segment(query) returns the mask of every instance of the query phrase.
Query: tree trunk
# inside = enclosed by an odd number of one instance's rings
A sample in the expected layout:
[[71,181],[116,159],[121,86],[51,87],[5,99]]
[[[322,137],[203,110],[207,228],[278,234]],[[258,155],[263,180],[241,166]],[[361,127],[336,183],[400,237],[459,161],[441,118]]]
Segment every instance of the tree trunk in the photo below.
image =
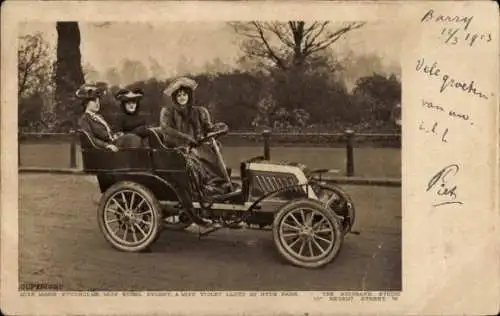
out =
[[77,22],[57,22],[57,31],[58,35],[56,68],[55,79],[56,89],[55,93],[56,105],[56,118],[60,129],[65,130],[75,128],[77,117],[81,111],[79,103],[75,96],[75,91],[85,82],[81,63],[80,42],[80,34],[79,27]]

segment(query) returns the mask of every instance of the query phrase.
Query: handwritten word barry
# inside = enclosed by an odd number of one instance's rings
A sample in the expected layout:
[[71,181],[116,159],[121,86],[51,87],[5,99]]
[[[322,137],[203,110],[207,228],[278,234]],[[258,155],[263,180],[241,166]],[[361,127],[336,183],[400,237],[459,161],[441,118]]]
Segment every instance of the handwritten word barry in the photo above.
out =
[[455,45],[463,43],[471,47],[479,42],[492,42],[492,34],[488,32],[479,32],[470,31],[471,24],[474,17],[466,15],[464,16],[440,14],[436,13],[433,9],[429,9],[422,17],[420,21],[422,23],[433,23],[443,25],[440,35],[443,39],[444,43],[450,45]]
[[439,202],[434,203],[434,207],[453,204],[464,204],[457,199],[457,185],[453,183],[454,178],[458,173],[460,169],[457,164],[450,164],[439,170],[436,174],[432,176],[427,185],[426,192],[432,192],[441,198]]
[[440,94],[449,89],[455,89],[480,98],[488,100],[488,95],[480,90],[474,80],[460,80],[452,77],[448,74],[443,72],[438,66],[437,62],[426,62],[424,58],[420,58],[422,59],[417,60],[416,71],[420,72],[430,77],[438,80],[441,82],[440,87]]
[[452,24],[457,24],[462,25],[464,30],[468,29],[473,19],[473,16],[463,16],[449,15],[437,14],[433,9],[429,9],[426,13],[421,19],[422,24],[423,23],[427,22],[442,23],[447,25]]

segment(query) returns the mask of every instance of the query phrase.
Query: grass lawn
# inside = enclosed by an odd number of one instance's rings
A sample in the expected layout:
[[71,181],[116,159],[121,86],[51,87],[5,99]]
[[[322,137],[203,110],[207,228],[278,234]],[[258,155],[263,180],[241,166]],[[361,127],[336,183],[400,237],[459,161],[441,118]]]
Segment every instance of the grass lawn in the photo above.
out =
[[[401,150],[394,148],[374,148],[364,147],[354,149],[354,172],[356,176],[383,178],[401,178]],[[301,162],[312,168],[327,168],[340,169],[345,175],[346,163],[346,153],[344,148],[308,147],[271,147],[271,160]],[[68,168],[70,160],[69,143],[22,143],[21,148],[21,166],[28,167]],[[257,155],[263,155],[263,148],[259,146],[223,147],[223,153],[226,163],[230,167],[237,170],[241,161]],[[81,157],[79,148],[77,148],[77,166],[81,167]]]

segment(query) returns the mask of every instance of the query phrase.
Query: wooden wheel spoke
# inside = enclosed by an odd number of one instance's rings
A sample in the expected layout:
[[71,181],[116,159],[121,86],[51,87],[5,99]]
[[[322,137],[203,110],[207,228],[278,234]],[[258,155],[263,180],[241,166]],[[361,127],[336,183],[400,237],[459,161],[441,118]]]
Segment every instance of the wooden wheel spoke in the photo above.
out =
[[132,224],[131,229],[134,241],[135,242],[139,241],[138,240],[136,234],[135,226],[133,225]]
[[132,194],[130,204],[130,208],[131,210],[135,209],[133,207],[135,200],[136,193],[134,192],[132,192]]
[[317,234],[324,233],[331,233],[332,231],[331,229],[325,228],[323,229],[313,231]]
[[294,226],[287,223],[283,223],[284,228],[285,226],[290,229],[295,231],[299,231],[301,229],[298,227]]
[[119,219],[108,219],[110,220],[106,220],[106,223],[110,224],[111,223],[118,222],[121,220]]
[[315,246],[320,249],[323,254],[325,251],[325,249],[317,242],[315,238],[312,238],[312,241]]
[[121,215],[121,213],[114,209],[108,207],[107,209],[106,207],[106,211],[111,213],[115,215]]
[[330,244],[334,241],[318,236],[319,235],[314,235],[313,238],[316,239],[321,240],[329,244]]
[[121,192],[121,196],[123,201],[125,205],[125,207],[128,211],[130,208],[128,205],[126,197],[124,192]]
[[118,207],[123,213],[125,210],[121,204],[116,200],[118,199],[112,198],[112,200]]
[[145,225],[152,226],[152,223],[144,221],[143,219],[139,219],[138,221],[143,224]]
[[139,211],[142,205],[143,205],[145,201],[146,200],[141,198],[141,200],[138,204],[134,209],[134,211]]
[[302,222],[302,223],[306,223],[306,218],[304,212],[304,211],[302,208],[300,211],[300,215]]
[[310,215],[308,216],[306,216],[306,225],[310,227],[312,226],[312,224],[314,217],[314,213],[312,212],[308,214]]
[[302,239],[298,238],[290,244],[289,245],[290,249],[291,248],[297,244],[297,243]]
[[304,249],[306,243],[305,240],[302,240],[301,246],[300,246],[298,254],[301,256],[302,256],[302,253]]
[[291,237],[295,237],[299,236],[299,233],[295,232],[290,232],[292,233],[283,233],[283,237],[286,238]]
[[293,220],[298,226],[298,227],[302,227],[303,226],[297,219],[294,215],[295,214],[290,214],[290,216]]
[[136,213],[135,215],[137,216],[141,216],[149,213],[152,213],[152,210],[146,210],[148,211],[144,211],[140,213]]
[[124,232],[123,240],[126,241],[127,241],[128,231],[129,227],[127,225]]
[[138,224],[134,224],[134,225],[141,233],[144,237],[148,235],[144,232],[144,231]]
[[319,221],[313,225],[313,229],[315,230],[319,227],[320,227],[323,222],[325,221],[325,217],[322,217],[320,221]]
[[314,254],[312,245],[311,240],[308,240],[308,247],[310,254],[310,256],[314,257]]

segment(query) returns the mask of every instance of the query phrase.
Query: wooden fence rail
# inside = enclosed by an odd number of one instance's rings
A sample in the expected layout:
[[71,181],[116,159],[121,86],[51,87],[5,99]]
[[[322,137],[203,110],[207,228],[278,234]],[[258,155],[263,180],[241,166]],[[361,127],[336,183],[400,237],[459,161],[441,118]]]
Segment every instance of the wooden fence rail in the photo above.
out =
[[[269,130],[265,130],[261,133],[253,132],[235,132],[227,134],[230,136],[261,138],[263,147],[263,155],[266,160],[270,160],[271,156],[272,140],[273,136],[284,137],[296,136],[305,137],[333,137],[342,139],[345,145],[346,159],[346,176],[351,177],[355,175],[354,157],[354,149],[356,144],[356,140],[361,138],[366,139],[380,138],[385,139],[394,139],[401,140],[401,135],[398,133],[356,133],[352,130],[347,130],[343,133],[273,133]],[[69,164],[72,169],[77,168],[77,137],[71,133],[19,133],[19,140],[28,138],[41,140],[44,138],[64,138],[69,140],[69,154],[70,160]],[[21,167],[20,152],[20,146],[21,140],[18,143],[18,163]]]

